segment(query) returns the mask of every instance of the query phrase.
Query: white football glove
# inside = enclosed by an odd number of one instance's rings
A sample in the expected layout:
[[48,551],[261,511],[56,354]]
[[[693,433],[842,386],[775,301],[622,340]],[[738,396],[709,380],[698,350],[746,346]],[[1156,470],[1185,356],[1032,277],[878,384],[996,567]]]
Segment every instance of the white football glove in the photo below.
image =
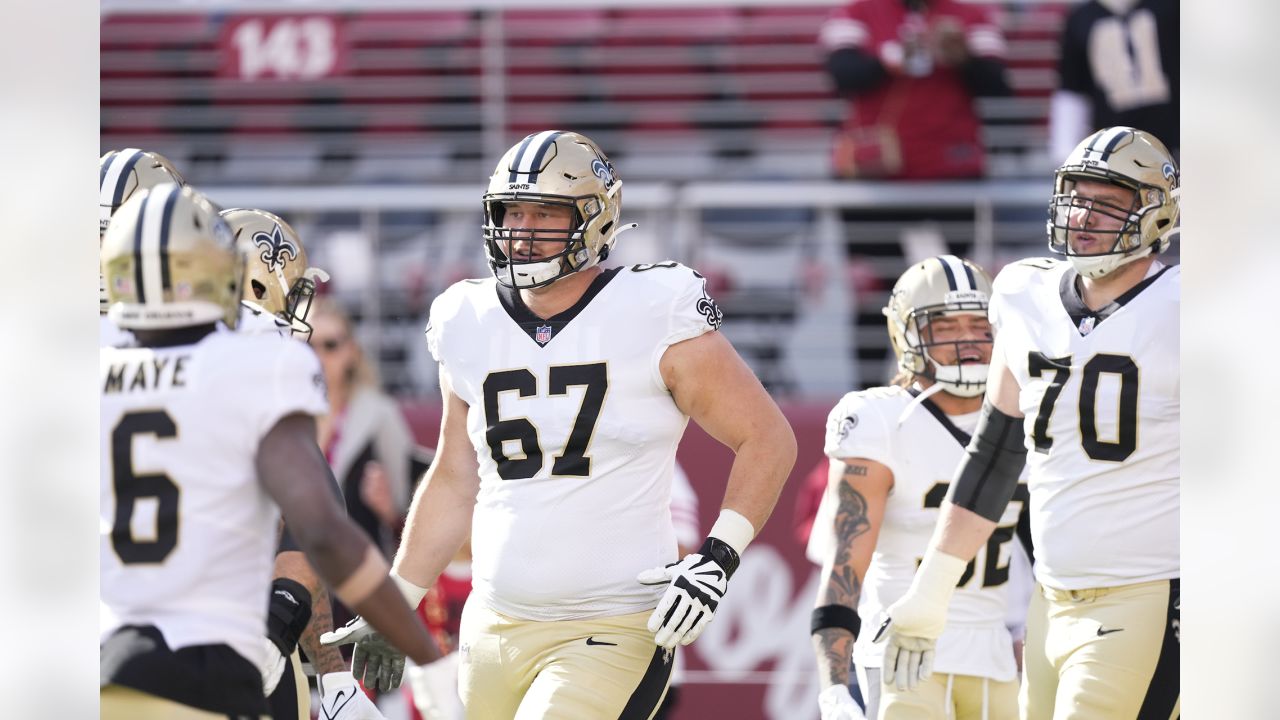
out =
[[645,585],[670,584],[647,623],[648,630],[655,633],[655,644],[669,650],[679,644],[688,645],[697,639],[710,622],[727,589],[727,582],[738,564],[738,555],[729,545],[709,536],[698,552],[689,554],[675,564],[642,571],[637,577],[637,581]]
[[288,664],[288,658],[282,655],[274,642],[269,638],[263,637],[265,653],[265,662],[262,668],[262,678],[264,690],[264,696],[270,696],[278,685]]
[[864,712],[854,699],[846,685],[834,685],[821,692],[818,697],[818,702],[822,720],[867,720]]
[[948,607],[951,596],[968,563],[957,557],[929,548],[906,594],[887,609],[887,617],[873,638],[873,642],[887,642],[884,655],[882,672],[884,685],[895,685],[899,691],[914,690],[919,683],[931,677],[936,643],[945,628]]
[[405,669],[405,679],[411,691],[414,703],[420,715],[426,720],[460,720],[465,716],[458,690],[459,653],[452,652],[433,662],[420,666],[410,663]]
[[358,685],[354,677],[348,672],[335,672],[321,676],[319,682],[323,694],[321,698],[319,719],[324,720],[386,720],[386,718]]
[[351,675],[364,682],[365,686],[385,693],[400,686],[407,656],[388,641],[361,617],[356,617],[341,628],[323,634],[320,639],[322,644],[336,646],[354,644],[351,669]]

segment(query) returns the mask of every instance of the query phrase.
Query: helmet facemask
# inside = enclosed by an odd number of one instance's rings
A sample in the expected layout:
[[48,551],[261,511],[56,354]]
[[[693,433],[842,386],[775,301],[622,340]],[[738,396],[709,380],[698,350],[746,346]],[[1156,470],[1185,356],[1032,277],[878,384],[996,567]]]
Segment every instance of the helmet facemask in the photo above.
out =
[[[608,256],[611,243],[604,244],[598,256],[593,256],[585,241],[589,228],[601,218],[605,205],[593,197],[574,197],[555,195],[539,195],[535,198],[521,197],[520,193],[487,194],[483,202],[485,223],[483,229],[487,257],[498,281],[509,287],[529,289],[547,286],[565,276],[594,265]],[[555,229],[504,226],[507,204],[516,202],[567,208],[571,210],[569,228]],[[560,243],[564,248],[550,254],[534,255],[535,251],[546,247],[545,243]],[[522,240],[526,251],[521,253],[514,250],[512,245]],[[601,230],[601,234],[607,235],[612,228],[609,220]]]
[[[608,159],[595,143],[578,133],[550,130],[532,134],[509,149],[497,164],[483,199],[485,252],[492,272],[501,285],[522,289],[544,287],[561,278],[592,267],[608,257],[619,233],[635,224],[619,225],[622,183]],[[507,214],[513,203],[530,203],[569,209],[565,223],[555,230],[513,226]],[[528,241],[529,248],[512,249],[516,241]]]
[[[987,301],[974,299],[916,308],[907,317],[903,333],[906,345],[902,349],[902,365],[911,367],[914,375],[933,381],[949,393],[961,397],[975,397],[985,392],[992,340],[990,336],[984,339],[935,340],[932,323],[940,318],[958,315],[975,315],[986,318]],[[956,364],[946,365],[936,360],[936,349],[949,348]],[[963,362],[967,357],[971,362]],[[985,352],[980,348],[985,345]]]
[[[1079,273],[1087,277],[1101,277],[1124,265],[1156,252],[1155,242],[1143,242],[1142,221],[1146,214],[1160,208],[1165,203],[1161,189],[1148,186],[1135,187],[1131,184],[1089,175],[1063,174],[1058,178],[1056,191],[1050,203],[1048,224],[1050,250],[1067,257]],[[1132,193],[1132,201],[1127,207],[1078,195],[1077,186],[1080,180],[1108,183]],[[1078,253],[1070,244],[1071,233],[1084,232],[1094,236],[1114,238],[1104,251],[1093,253]]]
[[[1055,186],[1048,210],[1047,227],[1049,250],[1067,257],[1080,275],[1091,278],[1102,277],[1131,262],[1166,250],[1177,223],[1179,176],[1175,161],[1160,141],[1148,133],[1125,127],[1114,127],[1098,131],[1080,143],[1055,174]],[[1127,205],[1081,194],[1079,186],[1083,181],[1121,189],[1130,196]],[[1102,241],[1103,249],[1082,253],[1072,247],[1071,238],[1079,234],[1086,234]],[[1106,194],[1104,190],[1095,190],[1091,195]]]

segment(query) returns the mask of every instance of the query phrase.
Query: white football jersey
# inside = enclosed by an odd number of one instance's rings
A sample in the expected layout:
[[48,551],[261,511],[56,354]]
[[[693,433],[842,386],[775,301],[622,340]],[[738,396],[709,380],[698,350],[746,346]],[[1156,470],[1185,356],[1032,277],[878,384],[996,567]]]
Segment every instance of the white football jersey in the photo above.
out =
[[467,426],[479,463],[480,487],[472,525],[473,595],[500,613],[525,620],[555,620],[622,615],[654,608],[666,588],[639,585],[637,573],[678,559],[670,508],[675,451],[688,421],[664,385],[658,364],[668,346],[718,328],[721,312],[705,291],[703,278],[687,267],[673,262],[605,270],[574,307],[544,322],[531,313],[511,290],[490,279],[458,282],[433,302],[427,332],[428,346],[455,392],[468,405]]
[[1179,419],[1180,415],[1179,348],[1180,268],[1154,264],[1146,282],[1122,298],[1106,317],[1087,312],[1074,288],[1075,272],[1067,262],[1036,258],[1009,265],[996,278],[989,313],[996,330],[996,346],[1020,386],[1019,407],[1024,414],[1037,580],[1047,586],[1066,590],[1116,586],[1179,577]]
[[244,334],[273,334],[287,337],[291,337],[291,329],[288,323],[260,306],[246,301],[242,301],[235,331]]
[[110,321],[106,315],[100,315],[100,348],[113,347],[129,347],[135,344],[134,337],[130,331],[121,328]]
[[[854,661],[862,667],[881,667],[885,644],[872,642],[876,630],[884,621],[886,608],[904,595],[927,548],[954,473],[978,420],[979,412],[947,417],[932,402],[919,403],[903,418],[917,388],[884,387],[846,394],[828,416],[824,453],[834,459],[864,458],[884,464],[894,475],[875,551],[863,582],[858,609],[863,629],[854,646]],[[1004,682],[1017,676],[1006,620],[1008,583],[1017,522],[1026,498],[1026,486],[1021,484],[990,540],[971,562],[950,602],[945,633],[938,640],[934,667],[937,672],[987,677]]]
[[101,425],[100,504],[101,639],[127,624],[156,625],[172,650],[193,645],[225,643],[259,666],[280,512],[257,479],[255,461],[260,440],[283,417],[298,412],[316,415],[328,412],[318,360],[307,345],[271,335],[251,336],[214,331],[191,346],[100,350]]

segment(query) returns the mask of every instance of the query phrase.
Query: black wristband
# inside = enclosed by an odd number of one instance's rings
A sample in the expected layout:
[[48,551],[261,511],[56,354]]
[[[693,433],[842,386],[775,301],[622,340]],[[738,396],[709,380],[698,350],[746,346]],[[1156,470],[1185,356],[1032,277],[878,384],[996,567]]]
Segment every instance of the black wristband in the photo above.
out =
[[855,610],[844,605],[836,604],[830,604],[813,609],[811,616],[810,630],[812,634],[827,628],[842,628],[847,630],[856,638],[860,630],[860,618]]
[[740,556],[731,546],[721,540],[709,536],[704,541],[698,552],[705,557],[710,557],[725,570],[726,580],[730,579],[740,564]]
[[267,637],[280,651],[284,657],[292,653],[309,622],[312,611],[312,599],[308,590],[298,582],[287,578],[276,578],[272,585],[267,618]]

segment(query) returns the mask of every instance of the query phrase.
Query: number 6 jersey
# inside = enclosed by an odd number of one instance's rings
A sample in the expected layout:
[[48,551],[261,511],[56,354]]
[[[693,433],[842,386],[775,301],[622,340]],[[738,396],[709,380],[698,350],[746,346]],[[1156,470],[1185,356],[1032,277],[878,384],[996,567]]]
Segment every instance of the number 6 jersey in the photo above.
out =
[[280,512],[258,480],[255,464],[260,439],[282,418],[296,412],[317,415],[328,411],[318,359],[304,343],[274,335],[249,336],[215,330],[189,346],[100,350],[101,425],[100,494],[101,640],[123,625],[155,625],[172,650],[194,645],[227,644],[255,665],[260,665],[272,568]]
[[1024,413],[1037,581],[1047,586],[1067,590],[1115,586],[1179,577],[1179,318],[1180,268],[1154,264],[1146,279],[1110,306],[1094,313],[1084,306],[1076,289],[1076,272],[1065,262],[1034,258],[1007,266],[996,278],[989,313],[996,330],[995,352],[1000,353],[1020,386],[1019,409]]
[[558,620],[621,615],[654,608],[666,588],[642,586],[635,579],[639,571],[675,561],[677,553],[669,508],[675,451],[689,418],[674,403],[661,377],[659,361],[668,346],[716,329],[722,319],[718,307],[705,293],[703,277],[677,262],[604,270],[574,306],[549,320],[540,319],[527,309],[516,292],[489,279],[460,281],[434,300],[426,333],[428,346],[456,395],[468,405],[467,429],[479,462],[480,486],[472,524],[473,594],[498,613],[525,620]]

